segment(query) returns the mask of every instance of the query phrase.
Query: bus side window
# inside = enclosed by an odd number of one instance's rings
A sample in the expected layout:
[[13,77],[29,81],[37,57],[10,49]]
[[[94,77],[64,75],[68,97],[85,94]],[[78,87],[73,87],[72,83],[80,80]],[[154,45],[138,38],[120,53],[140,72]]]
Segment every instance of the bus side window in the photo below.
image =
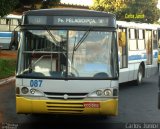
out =
[[119,46],[124,47],[126,46],[126,36],[125,32],[119,32]]
[[119,34],[118,32],[119,39],[118,37],[119,42],[118,40],[119,44],[119,48],[120,56],[119,54],[120,60],[120,68],[126,68],[128,66],[127,59],[127,48],[126,33],[127,29],[126,28],[122,28],[118,30],[120,30]]
[[155,51],[158,47],[157,38],[157,31],[153,31],[153,48]]

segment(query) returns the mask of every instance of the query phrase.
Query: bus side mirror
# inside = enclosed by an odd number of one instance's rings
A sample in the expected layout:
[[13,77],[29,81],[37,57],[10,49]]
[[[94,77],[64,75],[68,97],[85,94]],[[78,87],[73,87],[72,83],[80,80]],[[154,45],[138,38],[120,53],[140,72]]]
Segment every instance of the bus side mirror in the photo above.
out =
[[118,33],[119,39],[119,46],[124,47],[126,46],[126,36],[125,32],[120,32]]

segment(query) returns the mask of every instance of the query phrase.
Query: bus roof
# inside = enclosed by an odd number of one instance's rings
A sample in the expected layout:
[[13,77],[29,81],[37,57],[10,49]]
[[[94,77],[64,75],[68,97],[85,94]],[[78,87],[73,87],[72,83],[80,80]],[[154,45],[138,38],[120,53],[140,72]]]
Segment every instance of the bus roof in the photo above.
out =
[[97,11],[84,9],[77,9],[61,8],[55,8],[53,9],[47,9],[33,10],[25,12],[24,11],[24,15],[28,15],[45,16],[43,15],[48,16],[58,15],[61,16],[65,16],[69,14],[70,16],[74,15],[73,16],[77,15],[75,16],[89,16],[87,15],[95,17],[97,16],[98,18],[98,16],[101,17],[114,17],[115,19],[115,15],[111,13],[101,11]]
[[25,12],[24,11],[22,25],[43,25],[54,26],[73,27],[89,27],[89,26],[93,28],[96,27],[105,27],[116,28],[116,18],[114,14],[105,12],[96,11],[92,10],[76,9],[57,8],[53,9],[49,9],[33,10]]
[[142,23],[131,22],[121,21],[116,21],[116,22],[119,28],[120,27],[126,27],[131,28],[144,29],[154,29],[152,30],[156,29],[155,30],[159,27],[160,27],[160,26],[156,24]]
[[22,15],[18,15],[10,14],[8,15],[3,17],[3,18],[10,19],[21,19],[22,17]]

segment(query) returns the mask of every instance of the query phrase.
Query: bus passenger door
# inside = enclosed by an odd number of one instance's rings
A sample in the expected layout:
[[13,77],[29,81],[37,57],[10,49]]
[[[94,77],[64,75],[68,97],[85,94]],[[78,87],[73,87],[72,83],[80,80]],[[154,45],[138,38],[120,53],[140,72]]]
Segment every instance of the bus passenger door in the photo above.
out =
[[128,68],[128,55],[127,38],[126,34],[127,36],[127,29],[125,28],[120,28],[118,33],[119,39],[118,37],[119,42],[118,40],[119,46],[119,51],[118,53],[119,59],[120,75],[119,80],[120,84],[122,82],[128,81],[128,73],[129,75]]
[[152,62],[152,55],[153,57],[152,52],[152,31],[150,30],[146,30],[145,34],[145,38],[146,50],[146,75],[149,76],[151,72],[151,67],[150,69]]

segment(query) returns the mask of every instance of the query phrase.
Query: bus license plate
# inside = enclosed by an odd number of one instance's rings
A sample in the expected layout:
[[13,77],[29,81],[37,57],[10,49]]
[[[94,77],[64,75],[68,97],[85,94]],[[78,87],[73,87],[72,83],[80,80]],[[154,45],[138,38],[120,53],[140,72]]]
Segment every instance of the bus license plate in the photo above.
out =
[[84,102],[84,107],[87,108],[100,108],[100,103],[98,102]]

